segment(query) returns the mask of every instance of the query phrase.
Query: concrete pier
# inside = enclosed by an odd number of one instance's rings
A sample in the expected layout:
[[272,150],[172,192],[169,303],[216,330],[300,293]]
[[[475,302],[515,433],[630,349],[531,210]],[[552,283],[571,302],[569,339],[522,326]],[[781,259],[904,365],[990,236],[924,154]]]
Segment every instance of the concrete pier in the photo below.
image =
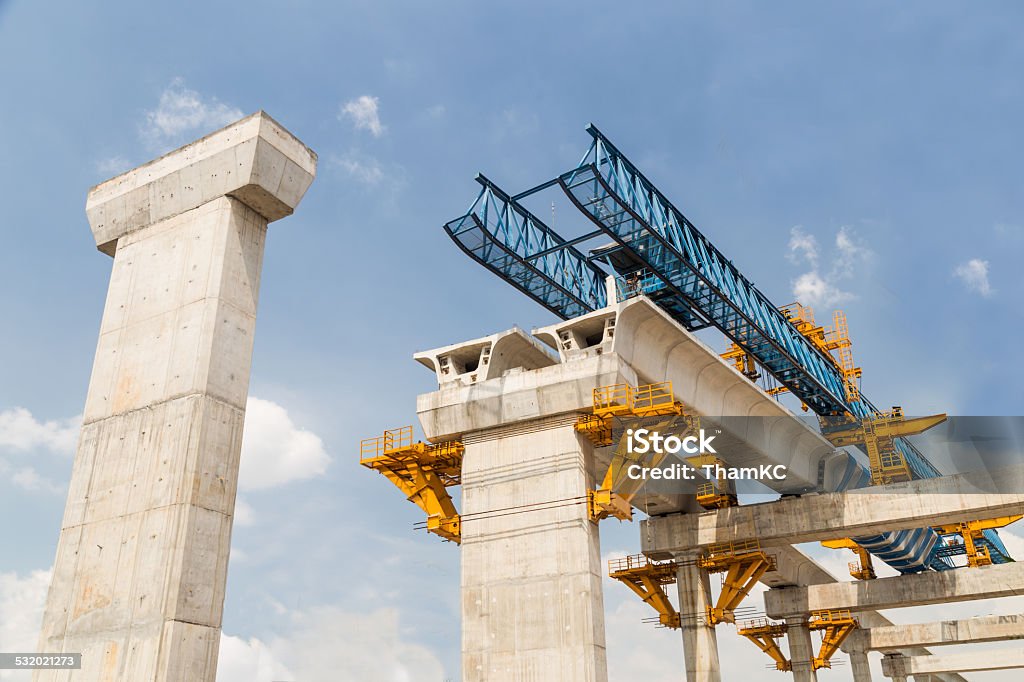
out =
[[848,609],[854,612],[1006,597],[1024,594],[1024,563],[1012,563],[977,568],[897,576],[864,581],[772,589],[765,596],[766,613],[770,618],[782,618],[828,609]]
[[261,111],[159,159],[99,185],[88,194],[87,213],[99,250],[115,257],[39,645],[40,652],[82,652],[81,671],[36,671],[35,681],[213,682],[216,672],[224,594],[263,251],[268,222],[290,215],[315,175],[316,154]]
[[815,655],[814,646],[806,619],[800,617],[786,618],[787,633],[786,637],[789,649],[789,657],[792,667],[793,682],[817,682],[817,673],[813,666],[813,659]]
[[592,445],[575,431],[576,414],[590,405],[594,386],[636,379],[614,356],[596,356],[568,369],[560,365],[532,339],[516,328],[493,336],[418,354],[416,359],[436,371],[440,391],[418,397],[418,411],[427,437],[435,441],[460,436],[465,446],[462,468],[462,582],[462,665],[464,682],[515,682],[523,680],[579,680],[583,682],[606,682],[607,672],[602,584],[606,568],[601,560],[598,527],[588,519],[586,491],[594,487],[597,465]]
[[883,674],[895,680],[913,675],[915,679],[933,674],[955,672],[974,672],[1004,670],[1024,668],[1024,648],[1016,647],[1011,649],[989,650],[955,654],[907,657],[899,656],[888,656],[882,659]]
[[854,682],[872,682],[872,674],[869,660],[867,652],[862,650],[852,650],[848,653]]
[[700,554],[695,552],[678,556],[680,564],[677,574],[677,590],[686,672],[686,681],[691,682],[721,682],[720,665],[716,629],[708,624],[706,616],[708,607],[713,606],[714,602],[711,591],[710,577],[707,571],[698,567],[695,562]]

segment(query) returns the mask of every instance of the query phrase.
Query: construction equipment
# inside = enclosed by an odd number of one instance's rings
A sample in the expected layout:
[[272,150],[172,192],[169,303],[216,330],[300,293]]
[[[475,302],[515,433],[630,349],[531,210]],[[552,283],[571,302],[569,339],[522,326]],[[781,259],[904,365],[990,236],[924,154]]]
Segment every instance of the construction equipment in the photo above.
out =
[[709,546],[697,561],[697,565],[711,573],[723,573],[721,592],[715,605],[707,607],[707,624],[713,626],[723,622],[735,623],[735,610],[765,573],[776,568],[775,558],[762,550],[757,539],[748,541],[720,543]]
[[858,580],[874,580],[877,576],[875,572],[871,555],[868,551],[850,539],[844,538],[842,539],[823,541],[821,544],[826,547],[834,549],[850,549],[855,553],[858,559],[857,561],[848,563],[848,569],[851,576]]
[[[946,543],[938,551],[950,557],[959,554],[966,554],[968,566],[977,567],[1012,561],[1000,543],[992,543],[992,537],[985,532],[1003,527],[1024,518],[1021,514],[984,520],[979,520],[936,526],[935,530],[946,539]],[[959,542],[949,542],[951,536],[958,538]]]
[[[575,428],[597,447],[605,447],[613,444],[613,422],[615,418],[674,417],[682,417],[686,414],[683,405],[675,400],[671,381],[633,387],[626,383],[594,387],[592,395],[592,412],[579,416]],[[631,492],[621,494],[613,490],[615,476],[625,467],[629,453],[621,449],[615,454],[598,488],[588,491],[588,515],[594,523],[610,516],[622,520],[632,520]],[[689,423],[691,427],[699,423],[693,417]]]
[[869,461],[872,484],[877,485],[912,480],[913,474],[903,453],[895,447],[896,438],[919,434],[947,420],[946,414],[907,419],[901,407],[894,407],[891,411],[879,413],[873,417],[855,421],[838,418],[821,418],[823,436],[837,447],[860,446],[866,451]]
[[675,584],[678,565],[674,560],[654,561],[642,554],[609,560],[609,576],[622,582],[639,596],[657,612],[660,625],[675,629],[680,627],[680,616],[663,590],[664,585]]
[[[813,670],[831,667],[831,659],[848,636],[858,627],[858,623],[849,610],[824,610],[811,612],[806,627],[813,632],[820,632],[822,639],[817,655],[812,658],[810,663]],[[744,622],[737,630],[738,634],[753,642],[758,648],[773,659],[776,669],[780,671],[792,671],[792,661],[786,658],[779,646],[779,639],[787,634],[789,628],[785,623],[764,618]]]
[[462,459],[464,448],[460,441],[437,443],[413,442],[413,426],[385,431],[382,436],[362,440],[360,447],[360,464],[381,473],[427,514],[427,530],[445,540],[461,543],[461,521],[447,488],[460,484]]

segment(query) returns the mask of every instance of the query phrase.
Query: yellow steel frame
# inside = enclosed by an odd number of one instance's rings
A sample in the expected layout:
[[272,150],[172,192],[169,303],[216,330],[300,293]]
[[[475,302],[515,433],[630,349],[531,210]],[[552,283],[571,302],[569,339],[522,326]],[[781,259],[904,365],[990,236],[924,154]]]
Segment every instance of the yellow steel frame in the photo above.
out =
[[868,580],[875,579],[877,576],[874,570],[872,557],[868,551],[850,539],[844,538],[842,539],[823,541],[821,544],[826,547],[833,549],[850,549],[857,555],[858,561],[848,563],[848,569],[851,576],[858,580]]
[[711,573],[724,573],[721,592],[715,606],[706,607],[708,624],[713,626],[723,622],[735,623],[735,610],[763,575],[776,567],[775,558],[765,553],[756,539],[739,542],[720,543],[709,546],[697,562],[699,567],[706,569]]
[[937,526],[933,528],[941,535],[958,534],[962,537],[968,562],[968,566],[973,567],[992,565],[992,560],[986,547],[976,543],[982,536],[984,531],[990,529],[1001,528],[1024,518],[1021,514],[1011,516],[997,517],[992,519],[971,521]]
[[[613,444],[613,419],[619,417],[685,416],[683,405],[675,400],[671,381],[633,387],[628,382],[597,387],[592,392],[592,413],[580,415],[574,427],[597,447],[604,447]],[[612,491],[612,476],[613,466],[609,466],[599,487],[588,491],[588,513],[591,520],[595,522],[611,517],[632,521],[631,496],[624,496]]]
[[769,620],[764,617],[746,622],[737,629],[738,634],[753,642],[759,649],[774,660],[776,669],[780,671],[790,671],[792,667],[791,663],[782,652],[779,646],[779,638],[787,634],[786,624]]
[[640,554],[609,560],[609,576],[623,583],[654,609],[659,614],[659,623],[665,627],[676,629],[680,627],[680,615],[672,604],[663,590],[663,586],[675,583],[678,564],[674,561],[653,561]]
[[822,635],[822,640],[818,655],[812,661],[813,669],[831,668],[831,658],[845,640],[858,626],[858,621],[854,618],[849,610],[823,610],[811,612],[808,622],[808,629],[812,631],[820,631]]
[[413,441],[413,426],[384,431],[384,435],[360,441],[360,464],[381,473],[405,494],[410,501],[418,505],[427,514],[427,530],[445,540],[461,543],[461,519],[446,488],[460,484],[462,458],[464,450],[462,443],[455,441],[435,444]]
[[823,421],[823,435],[837,447],[862,445],[868,454],[872,483],[878,485],[911,480],[912,474],[904,456],[894,447],[894,438],[918,434],[945,421],[947,417],[943,414],[907,419],[901,407],[895,407],[890,411],[877,414],[874,418],[849,421],[843,424],[836,424],[832,421]]
[[755,358],[744,350],[737,343],[731,343],[726,352],[720,355],[724,360],[732,362],[735,369],[740,373],[747,377],[752,381],[755,381],[761,376],[757,369]]

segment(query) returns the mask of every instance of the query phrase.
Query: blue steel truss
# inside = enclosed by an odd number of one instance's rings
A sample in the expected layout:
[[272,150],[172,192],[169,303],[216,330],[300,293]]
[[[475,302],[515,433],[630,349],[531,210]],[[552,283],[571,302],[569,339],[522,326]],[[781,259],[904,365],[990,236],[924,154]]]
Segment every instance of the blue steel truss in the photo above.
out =
[[[628,275],[634,278],[631,295],[644,293],[690,331],[713,325],[750,354],[817,415],[834,416],[849,413],[863,420],[880,412],[863,394],[855,401],[847,400],[842,376],[834,361],[798,332],[785,315],[732,264],[593,124],[586,128],[593,141],[577,168],[513,197],[479,174],[481,192],[466,214],[444,225],[446,231],[465,253],[564,320],[597,310],[606,304],[605,272],[597,263],[603,263],[621,280]],[[563,238],[520,204],[519,199],[557,184],[599,230],[569,241]],[[907,439],[894,440],[916,478],[932,478],[940,473]],[[588,256],[575,246],[600,234],[613,240],[614,246]],[[1008,557],[995,533],[984,534],[994,555]],[[947,560],[934,554],[929,561],[934,569],[949,568]]]

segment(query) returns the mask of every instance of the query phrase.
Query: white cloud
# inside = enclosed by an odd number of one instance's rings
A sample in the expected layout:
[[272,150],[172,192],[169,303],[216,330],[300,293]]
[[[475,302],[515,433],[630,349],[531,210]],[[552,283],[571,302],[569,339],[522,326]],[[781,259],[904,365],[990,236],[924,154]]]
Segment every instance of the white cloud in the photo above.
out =
[[366,157],[360,158],[352,154],[342,157],[338,157],[334,159],[335,163],[348,175],[352,177],[358,181],[368,185],[377,185],[384,179],[385,175],[380,165],[375,159]]
[[354,613],[332,606],[322,606],[306,611],[289,611],[282,609],[278,616],[288,627],[287,633],[264,641],[257,638],[244,639],[227,635],[222,636],[217,682],[270,682],[274,680],[331,680],[335,682],[361,682],[365,680],[384,682],[442,682],[445,678],[444,669],[438,658],[426,647],[406,640],[406,628],[400,626],[398,611],[392,608],[383,608],[367,613]]
[[788,257],[791,262],[798,263],[805,261],[815,264],[817,263],[818,253],[817,241],[815,237],[805,232],[801,226],[796,226],[791,229],[790,240],[788,245],[789,251]]
[[321,438],[314,433],[296,427],[285,408],[273,402],[250,396],[247,403],[239,479],[239,489],[244,490],[257,490],[270,488],[293,481],[311,478],[324,473],[330,461]]
[[44,449],[59,454],[70,455],[74,453],[81,420],[81,415],[68,419],[39,422],[26,408],[17,407],[8,410],[0,411],[0,452],[27,452],[39,449]]
[[[0,652],[29,652],[37,650],[43,610],[50,579],[50,570],[36,570],[22,577],[12,572],[0,573]],[[27,671],[0,670],[0,680],[7,682],[28,682],[32,675]]]
[[161,94],[157,108],[146,112],[146,120],[141,132],[143,139],[154,148],[165,150],[186,142],[194,136],[211,132],[241,118],[244,114],[240,109],[226,104],[213,97],[203,97],[199,92],[187,88],[183,79],[179,77],[174,79]]
[[374,137],[380,137],[386,129],[379,119],[379,98],[374,96],[362,95],[343,104],[339,113],[339,119],[349,118],[357,130],[362,129],[368,130]]
[[244,639],[228,635],[222,633],[221,638],[216,679],[220,682],[273,682],[277,680],[290,680],[297,679],[275,656],[269,647],[257,638]]
[[822,266],[822,257],[816,238],[802,229],[801,225],[791,228],[787,258],[794,263],[807,265],[809,269],[792,280],[792,292],[796,301],[811,306],[832,306],[857,297],[851,292],[844,290],[844,283],[854,279],[858,272],[868,265],[873,255],[871,251],[857,242],[849,228],[841,227],[836,233],[831,257],[827,268]]
[[12,481],[17,485],[28,491],[33,492],[41,491],[56,494],[61,494],[65,492],[65,487],[41,475],[33,467],[21,467],[12,477]]
[[989,261],[973,258],[956,266],[952,274],[961,280],[969,291],[979,294],[984,297],[991,297],[995,292],[989,281]]
[[99,173],[109,177],[113,177],[122,173],[132,168],[132,162],[120,155],[100,159],[96,164],[96,168]]
[[250,526],[254,524],[255,520],[255,511],[247,501],[243,497],[239,495],[236,499],[234,510],[233,519],[234,524],[240,526]]

